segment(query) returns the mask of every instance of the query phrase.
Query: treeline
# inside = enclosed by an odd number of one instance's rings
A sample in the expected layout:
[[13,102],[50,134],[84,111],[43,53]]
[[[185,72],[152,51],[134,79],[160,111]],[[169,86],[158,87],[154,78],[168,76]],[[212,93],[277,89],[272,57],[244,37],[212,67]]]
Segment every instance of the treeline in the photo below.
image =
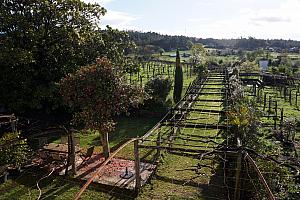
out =
[[200,38],[181,36],[176,36],[164,35],[157,33],[153,32],[149,32],[127,31],[130,37],[138,46],[143,47],[148,46],[146,45],[151,45],[157,48],[157,49],[161,48],[167,51],[173,50],[177,49],[184,50],[190,49],[193,43],[201,43],[206,46],[209,47],[221,49],[228,48],[236,49],[253,50],[261,48],[273,48],[274,50],[283,49],[287,49],[295,47],[300,48],[300,41],[291,40],[275,39],[257,39],[253,37],[246,38],[230,39],[221,39],[205,38],[207,39]]
[[137,46],[141,46],[144,47],[148,45],[152,45],[152,46],[156,47],[156,49],[162,48],[166,51],[176,50],[177,48],[181,50],[186,50],[190,49],[192,45],[196,38],[194,38],[183,36],[177,36],[163,35],[158,33],[152,32],[145,32],[147,33],[142,32],[132,31],[128,31],[130,38],[134,41]]
[[291,40],[275,39],[266,39],[268,40],[262,39],[257,39],[253,37],[248,37],[250,38],[229,39],[215,39],[211,38],[203,39],[202,38],[195,40],[209,47],[217,48],[221,49],[223,48],[244,49],[249,50],[253,50],[261,48],[285,49],[296,47],[300,48],[300,41]]

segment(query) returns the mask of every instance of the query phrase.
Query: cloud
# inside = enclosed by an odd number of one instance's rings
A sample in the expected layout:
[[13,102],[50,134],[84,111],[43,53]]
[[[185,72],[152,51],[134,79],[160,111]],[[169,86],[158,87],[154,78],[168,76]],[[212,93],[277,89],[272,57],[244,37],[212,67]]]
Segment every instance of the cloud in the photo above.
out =
[[270,23],[285,22],[290,22],[291,20],[289,18],[276,16],[264,16],[260,17],[255,17],[250,19],[251,21],[256,22],[266,22]]
[[116,11],[108,10],[108,11],[104,17],[102,19],[101,23],[103,29],[106,25],[110,25],[112,27],[120,29],[133,29],[132,22],[138,19],[138,17],[125,12]]

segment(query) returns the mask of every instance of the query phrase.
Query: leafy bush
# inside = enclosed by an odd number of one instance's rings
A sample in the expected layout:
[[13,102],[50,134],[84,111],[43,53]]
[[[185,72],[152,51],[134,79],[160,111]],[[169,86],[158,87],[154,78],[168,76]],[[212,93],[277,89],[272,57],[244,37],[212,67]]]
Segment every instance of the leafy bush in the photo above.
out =
[[8,133],[4,133],[2,137],[0,139],[0,165],[10,165],[14,167],[18,167],[23,165],[25,163],[30,152],[30,149],[27,143],[26,139],[21,139],[20,136],[20,132],[10,132]]
[[156,76],[148,81],[145,86],[145,92],[150,95],[153,100],[160,103],[165,101],[171,89],[172,83],[170,79],[166,76]]

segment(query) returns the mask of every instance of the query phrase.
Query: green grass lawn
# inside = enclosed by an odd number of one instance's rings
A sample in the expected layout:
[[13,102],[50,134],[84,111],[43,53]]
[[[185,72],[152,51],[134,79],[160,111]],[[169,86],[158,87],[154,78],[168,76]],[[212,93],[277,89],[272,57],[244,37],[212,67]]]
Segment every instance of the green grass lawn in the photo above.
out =
[[[32,170],[22,174],[16,179],[7,181],[7,183],[0,185],[0,200],[16,200],[18,199],[23,200],[37,199],[39,192],[36,186],[36,181],[48,173],[40,170]],[[115,132],[110,135],[110,145],[112,147],[127,139],[143,135],[159,121],[161,117],[157,116],[156,117],[140,116],[131,116],[129,117],[120,117],[116,120],[117,124]],[[55,176],[52,176],[41,181],[42,197],[43,200],[50,200],[54,199],[61,200],[73,199],[74,197],[81,187],[78,183],[69,179]],[[108,189],[99,191],[99,186],[96,190],[89,186],[89,189],[85,191],[81,199],[85,199],[89,200],[96,199],[127,199],[126,194],[121,194],[116,191],[111,191]],[[101,151],[100,144],[100,137],[98,133],[79,133],[81,147],[86,148],[89,146],[93,145],[97,146],[96,151]],[[117,156],[132,159],[133,157],[133,147],[131,144]],[[59,143],[61,139],[57,139],[53,142]]]

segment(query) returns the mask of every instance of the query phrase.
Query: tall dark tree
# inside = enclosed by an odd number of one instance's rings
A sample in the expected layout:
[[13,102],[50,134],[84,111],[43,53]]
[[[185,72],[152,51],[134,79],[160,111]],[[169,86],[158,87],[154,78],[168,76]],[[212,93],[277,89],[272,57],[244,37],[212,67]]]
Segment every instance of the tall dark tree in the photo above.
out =
[[173,99],[175,103],[179,102],[181,98],[182,91],[183,85],[183,74],[182,67],[180,63],[180,55],[178,49],[176,52],[176,64],[175,73],[174,88]]

